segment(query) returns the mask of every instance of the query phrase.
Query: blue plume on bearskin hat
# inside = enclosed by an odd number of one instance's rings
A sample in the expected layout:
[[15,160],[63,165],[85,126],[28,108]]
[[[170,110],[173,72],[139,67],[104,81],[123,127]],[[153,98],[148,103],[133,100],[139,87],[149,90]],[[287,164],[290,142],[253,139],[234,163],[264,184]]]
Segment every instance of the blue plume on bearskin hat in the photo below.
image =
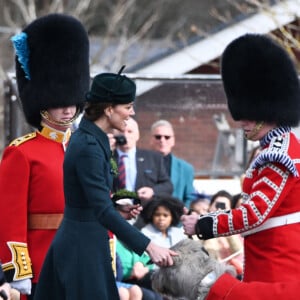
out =
[[85,94],[89,88],[89,42],[87,33],[82,24],[74,17],[62,14],[48,14],[50,15],[38,18],[27,26],[20,35],[13,40],[16,51],[16,74],[19,94],[26,119],[29,124],[35,127],[39,127],[41,120],[40,111],[50,108],[55,108],[76,105],[82,111],[85,98]]
[[300,119],[300,87],[297,72],[292,60],[286,51],[277,43],[267,36],[255,34],[246,34],[232,41],[226,48],[222,56],[221,69],[223,83],[228,103],[228,107],[234,120],[242,120],[263,121],[282,126],[297,126]]

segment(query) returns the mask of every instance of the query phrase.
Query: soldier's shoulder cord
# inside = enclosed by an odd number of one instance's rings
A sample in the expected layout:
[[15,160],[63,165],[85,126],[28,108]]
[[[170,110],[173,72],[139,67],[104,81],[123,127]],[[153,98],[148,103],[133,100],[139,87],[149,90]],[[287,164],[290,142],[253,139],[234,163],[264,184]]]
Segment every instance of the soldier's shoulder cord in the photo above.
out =
[[12,141],[9,145],[10,146],[18,146],[36,137],[36,132],[31,132],[33,133],[29,133],[21,137],[19,137]]

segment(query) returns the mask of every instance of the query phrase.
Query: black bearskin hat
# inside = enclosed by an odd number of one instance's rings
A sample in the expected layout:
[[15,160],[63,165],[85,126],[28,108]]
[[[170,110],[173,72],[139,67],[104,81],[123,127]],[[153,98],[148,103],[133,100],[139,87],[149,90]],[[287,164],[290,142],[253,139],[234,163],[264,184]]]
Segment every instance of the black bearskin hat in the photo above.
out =
[[56,108],[76,105],[82,111],[85,100],[85,94],[89,88],[89,42],[87,33],[81,23],[73,17],[61,14],[51,14],[37,19],[28,25],[19,36],[22,36],[17,42],[12,38],[16,51],[16,74],[19,94],[26,119],[29,124],[35,127],[39,127],[41,120],[40,111],[50,108]]
[[223,83],[228,102],[228,106],[233,119],[238,120],[263,121],[281,126],[297,126],[300,119],[300,90],[297,72],[291,59],[285,50],[269,37],[263,35],[253,34],[246,34],[236,39],[227,46],[222,56],[221,69]]

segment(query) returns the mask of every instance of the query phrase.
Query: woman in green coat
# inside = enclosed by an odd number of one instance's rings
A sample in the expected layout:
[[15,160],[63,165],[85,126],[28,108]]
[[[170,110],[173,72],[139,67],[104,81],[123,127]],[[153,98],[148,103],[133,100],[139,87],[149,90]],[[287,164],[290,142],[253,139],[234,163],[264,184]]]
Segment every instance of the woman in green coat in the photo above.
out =
[[116,129],[123,131],[126,126],[126,120],[134,114],[133,103],[135,97],[136,87],[134,82],[119,72],[118,74],[108,73],[99,74],[94,78],[91,89],[86,96],[87,104],[84,115],[78,128],[72,136],[65,155],[64,170],[65,211],[63,220],[46,257],[35,296],[34,300],[106,300],[119,299],[113,272],[109,243],[108,230],[112,232],[123,242],[137,253],[141,254],[145,251],[149,254],[153,262],[160,266],[173,265],[172,256],[177,254],[168,249],[156,246],[146,237],[130,224],[116,211],[110,198],[110,192],[115,168],[111,160],[111,150],[107,134]]

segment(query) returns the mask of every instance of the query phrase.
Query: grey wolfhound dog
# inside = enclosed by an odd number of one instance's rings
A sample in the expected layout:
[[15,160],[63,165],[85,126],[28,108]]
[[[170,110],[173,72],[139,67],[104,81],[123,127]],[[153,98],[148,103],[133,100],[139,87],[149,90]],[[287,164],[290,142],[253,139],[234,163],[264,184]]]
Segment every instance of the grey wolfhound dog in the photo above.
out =
[[179,242],[170,249],[176,251],[179,255],[173,257],[174,265],[169,267],[161,267],[154,272],[152,276],[152,286],[154,290],[164,296],[164,299],[175,300],[205,300],[210,288],[219,277],[226,272],[234,276],[236,275],[233,267],[217,261],[209,257],[207,253],[203,248],[201,242],[189,239],[186,239]]

